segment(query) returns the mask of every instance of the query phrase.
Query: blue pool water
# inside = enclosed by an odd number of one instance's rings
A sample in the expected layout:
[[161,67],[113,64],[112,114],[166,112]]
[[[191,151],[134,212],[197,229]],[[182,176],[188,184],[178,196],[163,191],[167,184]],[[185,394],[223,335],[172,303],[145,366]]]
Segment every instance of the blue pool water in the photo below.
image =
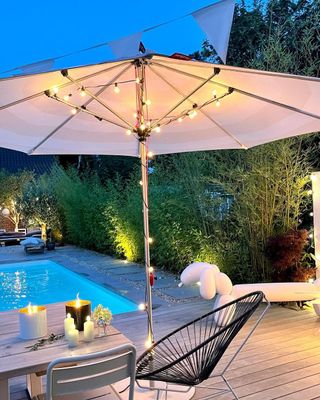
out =
[[35,305],[40,305],[66,301],[75,299],[78,292],[80,299],[92,300],[92,307],[102,304],[110,309],[113,314],[118,314],[137,310],[137,305],[124,297],[104,288],[58,264],[48,260],[34,261],[0,265],[0,312],[27,306],[29,302]]

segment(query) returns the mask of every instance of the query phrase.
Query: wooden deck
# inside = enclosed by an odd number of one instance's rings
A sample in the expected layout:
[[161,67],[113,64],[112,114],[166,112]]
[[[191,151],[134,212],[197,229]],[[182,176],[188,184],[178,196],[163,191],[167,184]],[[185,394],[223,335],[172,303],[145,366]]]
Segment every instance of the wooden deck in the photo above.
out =
[[[273,399],[292,400],[302,400],[320,399],[320,320],[311,309],[299,311],[292,310],[273,305],[261,324],[238,357],[231,366],[229,371],[226,375],[239,397],[246,400],[269,400]],[[154,326],[158,338],[176,327],[211,309],[212,302],[195,301],[197,302],[191,303],[161,307],[154,312]],[[140,313],[115,316],[114,325],[135,343],[138,349],[138,354],[144,350],[145,333],[145,315]],[[21,378],[14,381],[12,386],[13,400],[27,400],[24,389],[25,381]],[[224,365],[242,339],[241,335],[235,339],[218,365],[218,369]],[[212,390],[198,389],[194,399],[199,400],[213,393]],[[221,385],[220,381],[215,378],[206,382],[207,386]],[[234,396],[227,394],[215,397],[220,400],[231,400]],[[252,321],[243,330],[244,334],[253,322]]]

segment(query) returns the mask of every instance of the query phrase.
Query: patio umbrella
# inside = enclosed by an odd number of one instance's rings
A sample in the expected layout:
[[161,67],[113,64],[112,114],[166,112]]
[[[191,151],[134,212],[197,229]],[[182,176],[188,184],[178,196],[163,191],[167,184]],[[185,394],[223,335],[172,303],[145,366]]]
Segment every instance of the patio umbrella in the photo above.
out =
[[261,71],[181,59],[155,54],[143,54],[134,58],[49,72],[14,77],[0,80],[0,146],[25,152],[29,154],[98,154],[140,157],[141,163],[144,220],[145,261],[147,294],[148,340],[153,341],[152,316],[152,301],[150,281],[151,270],[149,247],[148,191],[148,153],[160,154],[217,149],[244,149],[275,140],[320,130],[320,80],[315,78]]

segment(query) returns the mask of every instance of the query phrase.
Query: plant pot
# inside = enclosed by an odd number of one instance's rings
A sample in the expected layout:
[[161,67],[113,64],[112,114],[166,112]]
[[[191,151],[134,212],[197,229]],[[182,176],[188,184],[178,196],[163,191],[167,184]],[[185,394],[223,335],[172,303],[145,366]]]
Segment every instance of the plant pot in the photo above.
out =
[[48,242],[46,245],[47,250],[50,251],[55,249],[55,242]]

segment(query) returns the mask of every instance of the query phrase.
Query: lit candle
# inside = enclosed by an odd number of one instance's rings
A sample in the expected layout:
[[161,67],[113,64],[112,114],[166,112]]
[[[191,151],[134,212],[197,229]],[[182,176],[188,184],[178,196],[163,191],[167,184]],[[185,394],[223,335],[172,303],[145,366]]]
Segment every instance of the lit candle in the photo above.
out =
[[47,325],[46,308],[43,306],[32,306],[29,302],[28,306],[19,310],[20,337],[23,339],[32,339],[42,337],[47,334]]
[[74,322],[76,327],[79,331],[83,331],[84,327],[84,324],[88,315],[91,315],[91,302],[87,300],[80,300],[79,298],[79,294],[78,292],[76,300],[67,302],[66,305],[66,314],[70,313],[71,317],[74,318]]
[[68,341],[69,347],[76,347],[78,345],[79,337],[79,331],[76,329],[72,329],[68,331]]
[[91,320],[90,316],[87,316],[86,321],[84,324],[84,340],[87,342],[89,342],[93,340],[94,338],[94,322],[92,321]]
[[64,320],[64,331],[66,339],[68,339],[68,334],[70,330],[75,329],[74,318],[72,318],[70,313],[69,312]]

